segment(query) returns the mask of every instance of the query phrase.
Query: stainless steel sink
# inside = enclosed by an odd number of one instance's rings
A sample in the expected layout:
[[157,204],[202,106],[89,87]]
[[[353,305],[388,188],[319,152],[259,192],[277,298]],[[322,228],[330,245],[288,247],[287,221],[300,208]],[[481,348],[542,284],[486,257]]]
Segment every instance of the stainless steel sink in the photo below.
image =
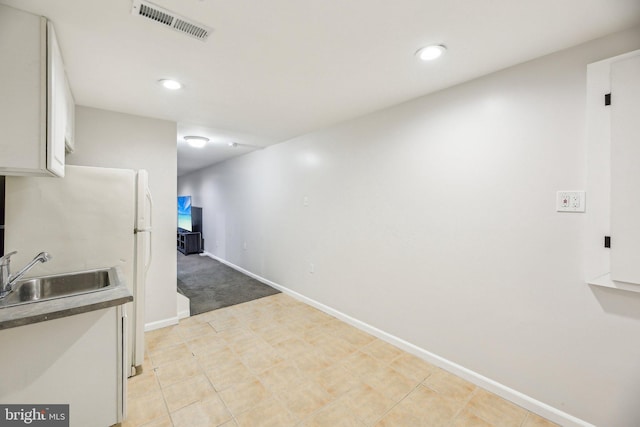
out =
[[0,300],[0,307],[4,307],[9,306],[78,295],[105,290],[114,287],[118,280],[115,268],[110,268],[106,269],[102,269],[62,274],[24,279],[17,282],[14,290],[4,298]]

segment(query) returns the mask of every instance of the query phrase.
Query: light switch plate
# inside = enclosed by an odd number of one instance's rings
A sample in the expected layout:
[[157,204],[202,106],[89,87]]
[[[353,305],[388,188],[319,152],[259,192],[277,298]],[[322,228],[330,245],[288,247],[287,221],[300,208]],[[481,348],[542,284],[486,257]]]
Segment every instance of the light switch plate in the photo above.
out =
[[583,191],[558,191],[556,199],[556,208],[558,212],[585,212],[586,203],[585,192]]

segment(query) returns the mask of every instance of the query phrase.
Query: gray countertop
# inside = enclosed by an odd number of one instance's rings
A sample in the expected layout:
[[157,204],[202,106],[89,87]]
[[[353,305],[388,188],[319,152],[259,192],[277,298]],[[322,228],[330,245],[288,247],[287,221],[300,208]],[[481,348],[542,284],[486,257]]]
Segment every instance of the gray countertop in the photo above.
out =
[[56,319],[124,304],[134,300],[124,281],[120,281],[114,288],[76,295],[0,308],[0,330]]

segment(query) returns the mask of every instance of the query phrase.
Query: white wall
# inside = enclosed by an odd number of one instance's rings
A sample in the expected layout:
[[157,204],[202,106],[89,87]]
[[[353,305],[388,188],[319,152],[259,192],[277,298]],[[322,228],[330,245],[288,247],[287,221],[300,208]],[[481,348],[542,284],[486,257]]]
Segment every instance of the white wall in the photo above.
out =
[[555,191],[586,188],[585,96],[586,64],[640,47],[640,27],[564,51],[386,110],[237,158],[180,178],[178,194],[194,196],[193,205],[203,207],[206,250],[230,262],[574,416],[600,426],[640,426],[637,397],[640,392],[640,295],[586,286],[584,274],[585,215],[555,212]]
[[91,166],[136,169],[146,169],[149,173],[149,184],[154,203],[153,218],[153,237],[152,244],[153,258],[147,280],[145,312],[146,324],[176,319],[176,250],[175,231],[177,227],[176,202],[176,166],[177,162],[176,139],[176,123],[167,121],[119,113],[86,107],[76,106],[76,148],[74,153],[67,156],[67,164]]

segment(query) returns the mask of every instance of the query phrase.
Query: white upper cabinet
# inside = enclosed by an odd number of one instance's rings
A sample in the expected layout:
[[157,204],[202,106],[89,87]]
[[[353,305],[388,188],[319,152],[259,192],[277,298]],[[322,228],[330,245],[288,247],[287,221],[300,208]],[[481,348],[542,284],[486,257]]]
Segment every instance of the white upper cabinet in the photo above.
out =
[[611,276],[613,280],[629,283],[640,284],[640,112],[640,55],[611,63],[611,143]]
[[67,79],[66,82],[66,124],[65,141],[66,151],[72,153],[75,149],[75,102],[73,96],[71,92],[70,87]]
[[0,69],[0,127],[0,175],[17,175],[64,176],[65,154],[66,141],[71,141],[69,150],[73,150],[73,100],[66,76],[61,54],[52,24],[42,17],[5,6],[0,5],[0,56],[3,65]]
[[587,281],[591,284],[636,292],[640,292],[640,117],[640,49],[590,64],[587,68],[587,192],[590,206],[586,213],[586,231],[585,264]]
[[67,108],[66,99],[67,94],[66,85],[66,78],[62,58],[56,37],[51,23],[47,23],[47,68],[48,74],[47,78],[48,82],[47,89],[48,94],[47,101],[47,141],[52,143],[47,144],[47,170],[58,176],[64,176],[65,156],[65,142],[67,114]]

